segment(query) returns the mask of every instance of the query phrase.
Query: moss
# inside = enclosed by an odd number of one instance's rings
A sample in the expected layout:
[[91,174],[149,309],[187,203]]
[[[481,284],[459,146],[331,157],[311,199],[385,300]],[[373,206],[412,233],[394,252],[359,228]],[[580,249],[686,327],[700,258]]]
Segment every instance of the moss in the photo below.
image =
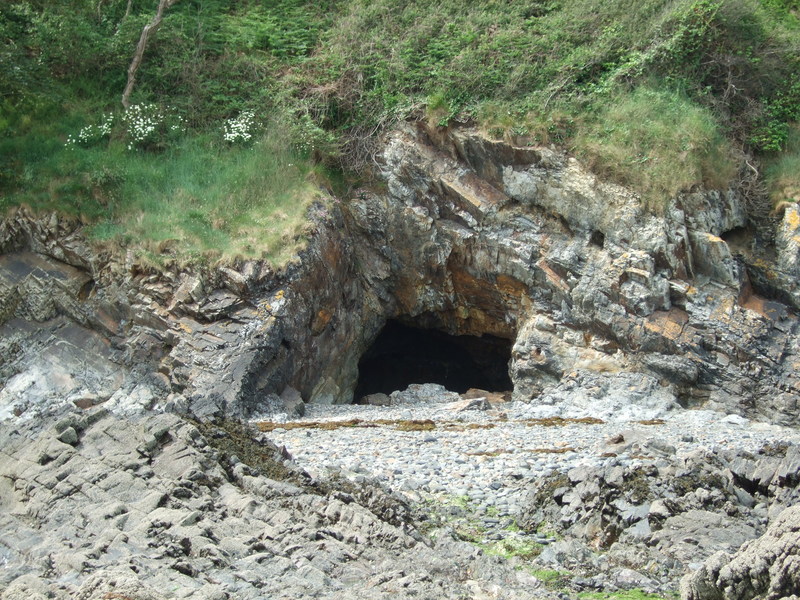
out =
[[482,546],[486,553],[492,555],[501,556],[507,559],[514,557],[529,560],[540,555],[544,546],[530,539],[521,537],[511,537],[488,544]]
[[543,582],[548,589],[560,589],[566,586],[570,578],[570,573],[549,569],[540,569],[530,568],[526,570],[538,580]]
[[479,545],[482,543],[485,533],[485,529],[478,527],[466,525],[456,525],[452,528],[455,535],[459,540],[468,542]]

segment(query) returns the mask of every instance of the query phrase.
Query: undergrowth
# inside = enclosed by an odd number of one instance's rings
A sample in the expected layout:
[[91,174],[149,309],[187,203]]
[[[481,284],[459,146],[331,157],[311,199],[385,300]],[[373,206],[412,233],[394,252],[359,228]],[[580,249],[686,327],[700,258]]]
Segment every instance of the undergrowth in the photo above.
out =
[[[280,263],[301,244],[305,208],[315,195],[309,181],[334,186],[330,172],[360,173],[372,164],[378,133],[406,118],[427,118],[434,127],[474,122],[492,136],[520,144],[551,144],[576,154],[604,177],[632,187],[656,210],[669,197],[696,186],[723,187],[736,180],[738,162],[746,156],[760,173],[763,163],[773,200],[797,200],[797,152],[792,125],[800,118],[800,25],[797,0],[538,0],[534,2],[357,0],[191,1],[174,3],[149,43],[131,101],[172,115],[182,130],[162,127],[139,137],[116,130],[91,147],[63,147],[71,140],[104,136],[103,115],[116,112],[134,46],[154,10],[152,3],[80,0],[63,3],[11,0],[0,6],[0,210],[23,204],[73,213],[93,225],[98,239],[138,246],[156,258],[165,251],[192,257],[269,255]],[[256,121],[273,129],[252,135],[235,128]]]
[[0,199],[3,208],[24,203],[35,211],[57,210],[78,216],[88,223],[90,238],[107,245],[138,248],[143,257],[153,262],[173,260],[211,260],[241,258],[267,258],[276,266],[282,266],[303,246],[307,231],[307,214],[311,203],[322,198],[316,182],[319,170],[292,148],[285,134],[275,127],[263,132],[249,146],[227,145],[207,134],[187,137],[159,152],[128,150],[123,142],[112,140],[86,147],[55,144],[32,134],[22,146],[18,140],[3,140],[1,148],[12,146],[24,163],[22,184]]
[[684,93],[647,87],[640,87],[628,93],[618,93],[605,98],[597,110],[587,117],[575,137],[576,153],[601,177],[619,182],[639,191],[651,205],[656,205],[695,185],[703,185],[710,189],[724,188],[732,179],[736,171],[736,165],[729,143],[724,137],[710,110],[693,102]]
[[771,157],[766,164],[765,175],[771,200],[777,205],[782,202],[800,202],[800,127],[796,126],[788,132],[785,152]]

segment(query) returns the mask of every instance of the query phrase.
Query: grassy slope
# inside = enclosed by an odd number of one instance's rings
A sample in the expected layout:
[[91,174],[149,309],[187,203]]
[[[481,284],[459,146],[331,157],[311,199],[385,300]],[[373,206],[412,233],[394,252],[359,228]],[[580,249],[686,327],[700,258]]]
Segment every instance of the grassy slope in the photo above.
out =
[[[473,118],[492,135],[520,143],[554,143],[572,151],[605,176],[635,188],[654,204],[692,185],[724,186],[736,173],[737,157],[746,151],[765,164],[774,200],[798,199],[798,146],[790,125],[800,117],[800,34],[796,0],[541,0],[537,2],[428,0],[331,0],[323,2],[292,0],[183,0],[173,7],[150,47],[140,72],[134,102],[155,102],[171,118],[181,117],[186,131],[176,134],[164,125],[130,151],[131,136],[119,119],[118,98],[133,45],[152,12],[152,3],[134,3],[132,14],[125,15],[126,0],[52,2],[13,1],[0,7],[0,76],[9,83],[0,92],[0,209],[20,204],[75,212],[93,224],[98,239],[137,245],[152,254],[226,257],[267,255],[280,264],[301,241],[305,208],[318,195],[312,182],[320,177],[320,163],[356,170],[365,163],[374,133],[424,106],[429,119],[445,124],[453,118]],[[247,109],[255,113],[254,137],[244,143],[223,141],[223,122]],[[112,112],[118,119],[109,132],[66,147],[67,140]]]

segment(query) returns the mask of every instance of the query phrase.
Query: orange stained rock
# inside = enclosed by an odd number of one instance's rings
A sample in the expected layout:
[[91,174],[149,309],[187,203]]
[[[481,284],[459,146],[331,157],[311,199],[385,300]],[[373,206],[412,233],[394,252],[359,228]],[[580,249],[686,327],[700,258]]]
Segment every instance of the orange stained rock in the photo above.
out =
[[565,293],[569,293],[570,289],[566,282],[554,271],[544,259],[540,259],[535,265],[544,272],[548,280]]
[[310,325],[310,329],[313,335],[317,335],[325,329],[331,320],[333,315],[333,311],[326,309],[320,309],[313,318]]
[[497,276],[496,283],[498,290],[502,293],[507,296],[521,297],[525,295],[528,290],[526,285],[517,279],[513,277],[501,274]]
[[793,230],[797,230],[800,226],[800,213],[796,210],[786,210],[785,223]]
[[673,308],[669,311],[657,311],[650,315],[644,324],[645,328],[652,332],[657,333],[671,340],[676,341],[683,335],[684,329],[689,319],[688,314],[682,310],[677,308]]
[[729,322],[735,310],[736,302],[734,298],[729,297],[722,300],[717,306],[711,314],[709,318],[723,322]]

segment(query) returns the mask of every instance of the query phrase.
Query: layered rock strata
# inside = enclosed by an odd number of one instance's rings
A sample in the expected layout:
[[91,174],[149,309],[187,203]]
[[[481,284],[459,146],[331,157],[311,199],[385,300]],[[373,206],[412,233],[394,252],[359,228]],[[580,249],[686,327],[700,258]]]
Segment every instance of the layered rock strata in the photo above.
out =
[[[287,522],[303,522],[301,537],[331,524],[304,514],[327,514],[335,498],[322,500],[304,484],[279,482],[208,451],[208,437],[179,416],[152,417],[151,412],[174,412],[198,419],[302,412],[304,403],[351,403],[357,385],[359,361],[388,320],[456,335],[490,335],[513,342],[509,371],[515,400],[553,406],[565,399],[592,412],[593,399],[614,395],[623,411],[625,399],[671,407],[703,407],[787,425],[798,425],[798,347],[797,326],[800,211],[786,207],[771,247],[750,233],[744,202],[735,192],[688,191],[658,207],[647,207],[629,190],[602,182],[564,154],[548,148],[518,147],[467,129],[442,130],[409,123],[388,136],[377,159],[378,185],[315,206],[307,250],[278,274],[260,260],[213,266],[183,266],[166,255],[164,268],[147,268],[133,256],[88,245],[79,222],[56,216],[34,216],[21,209],[0,221],[0,418],[5,419],[0,497],[5,532],[56,528],[70,542],[51,557],[16,537],[3,558],[20,567],[6,594],[118,594],[102,572],[95,581],[83,577],[124,556],[136,568],[108,577],[135,588],[139,568],[157,585],[187,586],[207,569],[217,569],[222,594],[249,594],[263,583],[226,575],[242,569],[260,546],[222,548],[218,532],[208,536],[208,555],[182,547],[183,538],[161,533],[195,527],[202,517],[237,539],[242,531],[226,521],[241,494],[244,512],[288,510]],[[569,517],[561,524],[588,544],[621,544],[643,534],[654,541],[653,557],[669,545],[653,506],[662,497],[670,518],[693,521],[703,510],[721,523],[734,513],[746,516],[737,526],[742,540],[762,532],[761,516],[748,498],[772,493],[748,456],[712,456],[723,477],[694,500],[656,473],[629,471],[568,474],[567,493],[533,501],[527,516],[531,524],[550,510]],[[410,543],[428,558],[415,535],[356,502],[350,519],[371,532],[385,530],[386,538],[368,540],[378,554],[366,556],[349,547],[345,533],[332,534],[333,564],[306,570],[322,589],[349,590],[346,561],[395,560]],[[187,488],[148,510],[132,510],[124,488],[107,496],[103,481],[121,477],[144,498],[152,488]],[[719,570],[712,560],[695,585],[721,589],[783,590],[780,586],[747,583],[743,574]],[[121,536],[105,540],[92,521],[75,525],[84,497],[113,506],[103,524],[122,522]],[[267,546],[289,582],[306,563],[289,555],[295,541],[311,562],[310,549],[289,535],[286,547]],[[450,573],[443,565],[407,582],[421,593],[452,593],[437,573]],[[159,515],[128,549],[124,524],[155,512]],[[174,471],[186,452],[196,470],[215,473],[214,486]],[[403,586],[418,564],[410,560],[408,569],[375,586]],[[75,423],[54,425],[51,414],[65,404]],[[666,458],[657,466],[671,477],[686,467]],[[174,558],[173,572],[159,579],[157,566]],[[644,499],[628,498],[625,484],[631,480]],[[149,555],[162,545],[176,555]],[[451,560],[470,560],[462,547]],[[258,528],[279,526],[261,518]],[[146,590],[155,599],[163,590]]]
[[462,597],[520,599],[553,597],[534,579],[482,554],[468,544],[443,535],[435,544],[416,531],[409,507],[400,499],[375,486],[356,486],[345,481],[312,480],[288,462],[277,447],[237,423],[197,424],[168,414],[123,419],[96,407],[83,414],[68,413],[16,427],[0,424],[0,594],[1,600],[126,598],[131,600],[202,599],[249,599]]
[[[99,352],[101,359],[128,366],[115,374],[99,365],[100,379],[61,385],[58,393],[40,392],[88,403],[108,401],[116,390],[139,396],[138,404],[194,405],[199,414],[249,414],[282,408],[278,396],[290,385],[307,402],[340,403],[352,401],[358,378],[358,362],[388,319],[453,334],[492,335],[514,342],[510,370],[516,400],[531,401],[569,378],[626,372],[650,374],[684,406],[704,406],[787,424],[798,422],[798,351],[792,270],[800,248],[792,228],[800,219],[794,206],[786,209],[771,264],[751,253],[757,240],[747,240],[745,207],[735,192],[689,192],[654,209],[623,188],[601,182],[568,156],[546,148],[517,147],[488,139],[473,130],[440,131],[409,125],[388,137],[379,160],[384,191],[364,190],[315,210],[312,238],[300,260],[277,274],[258,261],[192,270],[175,266],[151,274],[131,260],[91,251],[80,236],[79,224],[57,219],[34,219],[21,212],[4,220],[0,237],[3,252],[0,310],[8,356],[21,356],[14,348],[46,347],[48,334],[62,347],[61,326],[42,333],[40,324],[56,318],[90,331],[109,350]],[[25,390],[42,361],[22,358],[3,365],[6,389]],[[5,412],[24,412],[26,402],[4,398]],[[736,244],[725,242],[728,232],[736,232]]]

